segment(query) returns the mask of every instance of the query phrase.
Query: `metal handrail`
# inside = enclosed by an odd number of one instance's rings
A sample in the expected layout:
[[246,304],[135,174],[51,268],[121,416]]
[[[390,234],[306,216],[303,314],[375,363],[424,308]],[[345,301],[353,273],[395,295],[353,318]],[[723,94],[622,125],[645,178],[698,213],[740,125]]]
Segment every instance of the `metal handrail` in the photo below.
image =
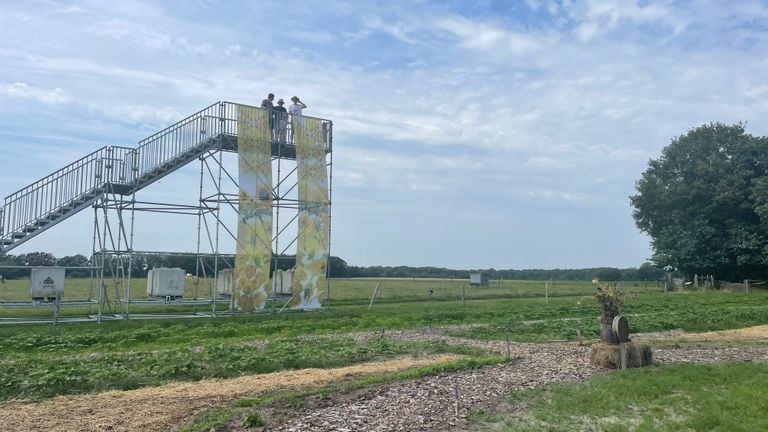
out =
[[11,234],[23,229],[38,221],[42,218],[62,209],[81,199],[106,183],[129,184],[133,182],[134,177],[128,165],[133,161],[136,149],[114,146],[112,147],[103,147],[41,179],[24,188],[5,197],[0,225],[0,235]]
[[[37,181],[5,197],[3,205],[0,209],[0,239],[7,239],[16,234],[23,233],[25,229],[35,229],[36,225],[55,213],[80,204],[85,200],[96,198],[105,191],[108,184],[141,187],[142,181],[149,181],[153,174],[176,167],[199,155],[206,145],[215,145],[215,139],[221,136],[237,136],[237,108],[245,105],[222,101],[213,104],[159,131],[140,141],[137,148],[114,146],[105,146]],[[327,132],[326,147],[330,152],[332,122],[324,119],[318,119],[324,122],[324,128]],[[287,124],[287,135],[277,138],[281,142],[290,143],[290,120]]]

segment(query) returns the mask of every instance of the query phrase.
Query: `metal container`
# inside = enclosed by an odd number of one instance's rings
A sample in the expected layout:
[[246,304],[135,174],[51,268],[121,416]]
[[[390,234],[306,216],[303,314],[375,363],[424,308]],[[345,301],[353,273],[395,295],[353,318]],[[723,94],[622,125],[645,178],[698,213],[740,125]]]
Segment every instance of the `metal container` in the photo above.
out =
[[180,298],[184,296],[186,278],[186,274],[184,270],[180,268],[166,268],[162,267],[152,269],[148,272],[147,283],[147,295],[151,297],[163,297]]
[[273,273],[272,285],[273,291],[276,295],[292,295],[292,289],[295,272],[295,269],[291,269],[289,270],[278,270]]
[[56,267],[40,267],[31,269],[31,276],[30,295],[35,300],[62,298],[64,291],[65,269]]
[[217,294],[224,296],[232,296],[233,293],[234,283],[233,269],[224,269],[218,271],[217,280]]

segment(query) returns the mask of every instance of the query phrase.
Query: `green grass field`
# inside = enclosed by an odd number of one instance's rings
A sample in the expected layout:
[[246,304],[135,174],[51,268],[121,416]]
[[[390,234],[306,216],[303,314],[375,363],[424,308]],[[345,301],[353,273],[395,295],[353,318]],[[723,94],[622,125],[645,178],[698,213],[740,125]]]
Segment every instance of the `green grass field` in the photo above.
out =
[[765,396],[765,383],[768,378],[768,363],[729,363],[714,364],[672,365],[623,371],[598,377],[586,382],[513,393],[506,402],[507,408],[498,412],[474,411],[473,416],[473,429],[479,431],[572,431],[579,430],[654,432],[670,431],[768,431],[768,403]]

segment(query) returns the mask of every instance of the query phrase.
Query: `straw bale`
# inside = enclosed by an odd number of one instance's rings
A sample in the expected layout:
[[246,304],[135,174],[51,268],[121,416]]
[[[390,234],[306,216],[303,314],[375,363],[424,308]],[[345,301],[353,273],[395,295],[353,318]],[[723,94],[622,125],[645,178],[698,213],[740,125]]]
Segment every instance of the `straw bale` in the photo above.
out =
[[[619,345],[615,345],[602,343],[597,343],[591,347],[590,356],[590,362],[593,366],[616,369],[620,368],[620,350]],[[652,352],[649,345],[632,342],[625,343],[627,354],[627,367],[630,368],[644,367],[652,364]]]

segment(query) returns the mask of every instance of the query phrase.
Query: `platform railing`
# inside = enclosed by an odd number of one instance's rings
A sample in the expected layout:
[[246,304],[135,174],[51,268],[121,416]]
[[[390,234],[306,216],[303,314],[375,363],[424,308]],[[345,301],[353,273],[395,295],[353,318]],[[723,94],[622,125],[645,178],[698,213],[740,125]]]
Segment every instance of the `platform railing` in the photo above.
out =
[[107,183],[127,184],[133,181],[130,171],[126,166],[133,158],[134,149],[122,147],[103,147],[10,195],[5,197],[2,210],[2,221],[0,225],[0,236],[4,237],[32,228],[34,223],[80,200],[85,196]]
[[[141,177],[170,166],[181,156],[197,149],[204,143],[210,142],[212,138],[227,132],[227,103],[218,102],[140,141],[137,150],[139,157],[138,177]],[[232,127],[232,134],[234,134],[234,127]]]

